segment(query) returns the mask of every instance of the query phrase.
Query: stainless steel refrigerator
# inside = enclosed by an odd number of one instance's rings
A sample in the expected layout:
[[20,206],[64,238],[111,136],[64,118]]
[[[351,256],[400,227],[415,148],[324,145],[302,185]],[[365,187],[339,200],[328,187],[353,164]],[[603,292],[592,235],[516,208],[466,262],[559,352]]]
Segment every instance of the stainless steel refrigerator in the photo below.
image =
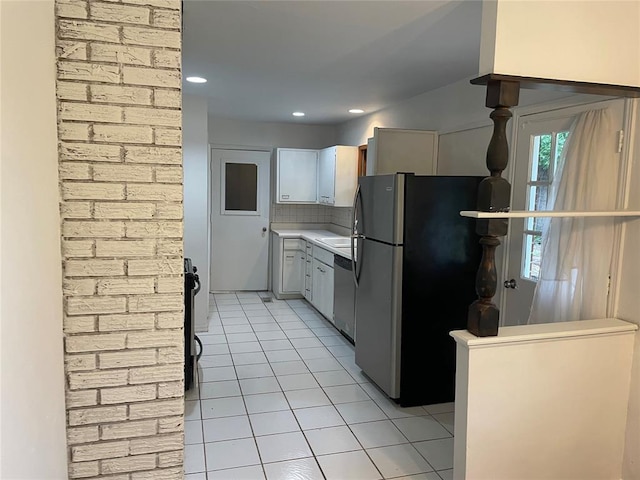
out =
[[459,216],[459,211],[476,209],[478,186],[483,177],[461,176],[426,176],[402,173],[359,177],[355,199],[352,243],[356,253],[352,266],[356,288],[356,315],[355,360],[364,373],[390,397],[404,406],[432,404],[453,401],[455,388],[455,342],[449,335],[450,330],[466,328],[468,306],[476,299],[475,278],[481,256],[481,248],[473,219]]

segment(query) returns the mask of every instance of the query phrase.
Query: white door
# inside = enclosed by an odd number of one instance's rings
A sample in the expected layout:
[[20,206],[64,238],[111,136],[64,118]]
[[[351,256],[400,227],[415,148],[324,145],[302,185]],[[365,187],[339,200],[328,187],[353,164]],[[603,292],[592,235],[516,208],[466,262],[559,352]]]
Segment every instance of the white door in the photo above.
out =
[[[512,210],[549,210],[546,201],[556,166],[572,123],[576,115],[583,111],[609,106],[612,110],[612,117],[617,130],[623,129],[624,104],[622,100],[616,100],[553,111],[521,116],[519,120],[515,152],[512,204]],[[526,324],[528,319],[538,276],[541,258],[541,227],[544,219],[530,217],[522,219],[510,219],[507,257],[504,277],[497,286],[504,289],[502,320],[503,325],[519,325]]]
[[268,290],[269,204],[270,153],[263,151],[252,151],[212,149],[211,162],[211,202],[211,291],[231,291],[244,290],[253,291]]

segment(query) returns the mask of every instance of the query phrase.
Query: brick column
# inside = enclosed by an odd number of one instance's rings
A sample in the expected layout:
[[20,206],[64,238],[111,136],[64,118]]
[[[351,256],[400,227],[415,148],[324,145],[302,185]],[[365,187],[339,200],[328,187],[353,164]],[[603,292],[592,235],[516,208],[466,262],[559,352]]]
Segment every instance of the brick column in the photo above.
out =
[[131,0],[115,1],[56,0],[58,124],[65,316],[64,325],[70,478],[92,478],[108,476],[114,480],[183,479],[183,276],[182,140],[181,131],[181,0]]

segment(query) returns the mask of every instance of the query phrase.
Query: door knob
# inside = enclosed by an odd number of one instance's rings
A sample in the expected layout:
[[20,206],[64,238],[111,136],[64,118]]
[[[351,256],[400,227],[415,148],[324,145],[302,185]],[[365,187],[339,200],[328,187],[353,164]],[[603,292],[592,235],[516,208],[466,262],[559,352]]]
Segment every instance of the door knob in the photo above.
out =
[[515,279],[512,279],[504,281],[504,287],[506,288],[517,289],[517,283]]
[[262,231],[264,234],[267,230],[267,228],[265,227],[264,228],[263,226]]

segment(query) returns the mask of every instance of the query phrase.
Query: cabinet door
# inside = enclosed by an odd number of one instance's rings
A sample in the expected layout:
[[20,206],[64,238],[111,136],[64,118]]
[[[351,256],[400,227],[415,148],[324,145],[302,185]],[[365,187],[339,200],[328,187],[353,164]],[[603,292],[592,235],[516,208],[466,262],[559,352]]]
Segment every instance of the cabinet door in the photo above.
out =
[[304,273],[304,283],[303,285],[304,289],[303,294],[306,300],[312,303],[312,293],[313,257],[313,247],[310,242],[306,242],[305,262]]
[[277,196],[276,201],[280,203],[317,203],[317,182],[318,150],[290,149],[278,149],[277,158],[277,168],[278,172],[277,181]]
[[332,205],[334,204],[335,181],[336,171],[336,147],[330,147],[321,150],[319,155],[318,178],[318,203]]
[[312,297],[311,302],[313,306],[321,312],[322,306],[324,299],[324,285],[322,275],[322,271],[321,267],[323,264],[314,258],[312,261]]
[[302,252],[298,250],[283,250],[282,269],[282,291],[285,293],[300,293],[302,289],[301,281],[304,264],[302,260]]
[[355,191],[357,186],[358,168],[358,147],[346,146],[336,146],[335,162],[333,197],[334,198],[333,205],[341,207],[351,207],[353,203]]
[[379,128],[375,127],[374,132],[374,140],[375,146],[373,150],[375,157],[373,162],[374,174],[394,174],[398,172],[412,172],[419,175],[436,175],[437,141],[437,132],[431,131]]
[[331,267],[325,265],[323,274],[324,288],[325,295],[323,305],[323,309],[322,313],[331,323],[335,324],[334,317],[334,269]]

